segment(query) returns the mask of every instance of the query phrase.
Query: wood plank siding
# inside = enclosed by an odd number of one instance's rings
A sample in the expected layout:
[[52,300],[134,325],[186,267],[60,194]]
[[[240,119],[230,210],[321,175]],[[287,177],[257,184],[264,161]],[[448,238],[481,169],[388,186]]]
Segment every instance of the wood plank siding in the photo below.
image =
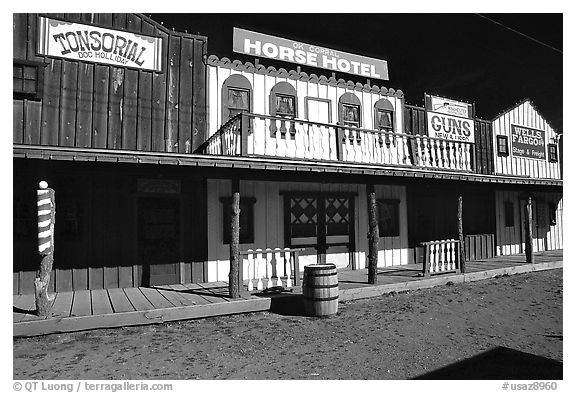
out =
[[[20,180],[13,185],[14,201],[13,265],[14,293],[33,293],[33,281],[38,267],[35,192],[39,179],[46,180],[56,191],[55,258],[49,291],[63,291],[131,287],[142,285],[143,265],[142,256],[139,252],[139,230],[144,219],[138,213],[138,206],[144,201],[157,201],[161,204],[152,208],[150,215],[162,208],[162,203],[167,200],[179,207],[180,217],[177,221],[179,249],[174,252],[174,266],[183,272],[176,277],[175,283],[205,282],[206,278],[206,208],[204,180],[179,169],[169,172],[158,172],[145,165],[140,167],[115,165],[112,172],[109,163],[55,162],[47,163],[40,160],[16,160],[14,167],[14,177]],[[172,194],[140,189],[138,183],[143,180],[162,181],[180,185]]]
[[170,31],[141,14],[48,14],[47,17],[63,19],[70,22],[89,24],[101,27],[161,37],[163,49],[162,72],[156,72],[36,55],[38,14],[14,14],[14,61],[33,61],[43,63],[43,94],[39,100],[23,99],[14,99],[13,143],[29,145],[41,145],[146,151],[190,153],[206,139],[206,102],[205,93],[206,67],[202,60],[206,52],[206,37]]
[[[524,217],[521,191],[499,190],[496,194],[495,202],[496,212],[496,249],[497,255],[510,255],[524,252]],[[533,197],[533,247],[535,252],[563,249],[563,198],[562,193],[546,192],[534,192]],[[510,219],[506,221],[506,203],[512,209]]]
[[[533,178],[538,178],[561,179],[562,177],[560,166],[560,150],[558,147],[558,162],[550,162],[549,158],[548,145],[556,138],[558,134],[538,112],[534,106],[529,100],[526,100],[497,117],[493,120],[492,124],[494,135],[494,146],[495,174],[527,176]],[[511,137],[511,125],[523,126],[544,131],[544,141],[546,152],[545,159],[537,159],[515,156],[512,154]],[[503,136],[508,138],[508,143],[509,155],[497,155],[497,136]]]

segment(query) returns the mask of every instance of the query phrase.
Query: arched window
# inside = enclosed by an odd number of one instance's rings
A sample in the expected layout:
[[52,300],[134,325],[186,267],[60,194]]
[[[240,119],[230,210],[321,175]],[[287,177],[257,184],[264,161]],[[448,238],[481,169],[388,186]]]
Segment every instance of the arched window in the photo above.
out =
[[289,82],[279,82],[271,89],[269,98],[270,102],[270,115],[291,118],[297,118],[297,94],[295,89]]
[[253,106],[252,87],[248,79],[242,75],[238,74],[233,74],[224,81],[222,89],[222,123],[224,123],[232,117],[239,113],[244,112],[248,113],[251,112]]
[[342,95],[339,100],[338,107],[338,112],[339,120],[340,124],[348,126],[357,127],[361,127],[361,104],[359,99],[354,93],[347,92]]
[[375,129],[390,132],[394,132],[394,108],[391,102],[387,99],[384,98],[377,101],[374,106],[374,119]]

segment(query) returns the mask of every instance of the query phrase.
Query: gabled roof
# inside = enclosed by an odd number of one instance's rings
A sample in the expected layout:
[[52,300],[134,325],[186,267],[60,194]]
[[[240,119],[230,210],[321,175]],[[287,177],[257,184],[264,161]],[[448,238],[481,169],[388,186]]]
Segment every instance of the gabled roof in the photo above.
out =
[[505,114],[510,112],[526,103],[529,103],[538,114],[550,127],[554,132],[559,133],[563,133],[554,127],[553,127],[550,121],[549,121],[543,116],[534,103],[530,98],[525,98],[511,107],[503,111],[502,111],[490,121],[494,121]]

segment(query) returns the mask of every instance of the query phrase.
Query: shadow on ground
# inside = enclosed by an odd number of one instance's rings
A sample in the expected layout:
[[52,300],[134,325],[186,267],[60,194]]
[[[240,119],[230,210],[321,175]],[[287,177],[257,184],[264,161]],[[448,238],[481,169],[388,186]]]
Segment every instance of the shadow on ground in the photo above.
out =
[[504,379],[511,380],[563,380],[563,363],[554,360],[504,347],[497,347],[472,357],[416,377],[413,379],[428,380],[500,380]]
[[280,291],[270,291],[266,290],[261,293],[255,294],[255,296],[270,298],[271,302],[270,308],[270,312],[286,316],[305,316],[303,295]]

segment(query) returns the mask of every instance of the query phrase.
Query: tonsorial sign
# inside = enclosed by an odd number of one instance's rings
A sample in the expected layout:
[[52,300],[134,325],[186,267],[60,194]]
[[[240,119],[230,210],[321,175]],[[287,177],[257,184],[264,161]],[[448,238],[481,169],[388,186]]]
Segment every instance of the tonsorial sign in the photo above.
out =
[[388,80],[387,61],[361,56],[319,46],[267,35],[238,28],[234,28],[233,39],[233,48],[234,52],[299,64],[352,74],[369,78],[374,78]]
[[39,16],[38,29],[39,34],[38,45],[38,54],[76,60],[136,68],[144,70],[161,71],[162,39],[158,37],[154,37],[122,31],[103,28],[89,25],[67,22]]
[[545,133],[544,131],[523,126],[511,125],[511,136],[512,154],[513,156],[546,160],[545,137]]
[[460,142],[474,143],[474,108],[472,104],[429,95],[425,93],[425,103],[427,115],[427,124],[428,134],[430,137]]

